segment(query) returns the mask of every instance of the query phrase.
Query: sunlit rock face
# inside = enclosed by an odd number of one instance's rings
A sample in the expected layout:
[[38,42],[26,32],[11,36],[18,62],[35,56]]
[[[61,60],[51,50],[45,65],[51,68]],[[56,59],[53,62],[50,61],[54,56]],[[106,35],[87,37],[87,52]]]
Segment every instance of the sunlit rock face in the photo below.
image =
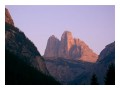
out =
[[67,59],[81,60],[87,62],[96,62],[96,61],[98,57],[98,55],[91,50],[87,44],[85,44],[85,42],[79,39],[75,38],[73,38],[72,33],[68,31],[66,31],[62,34],[61,39],[61,40],[60,42],[57,38],[53,37],[53,36],[48,39],[48,41],[46,49],[44,55],[45,58],[54,59],[60,57]]
[[14,23],[12,18],[7,8],[5,8],[5,22],[9,24],[14,26]]
[[72,33],[68,31],[65,31],[62,35],[59,49],[58,54],[59,52],[58,56],[59,55],[58,57],[68,58],[69,60],[70,57],[69,52],[72,47],[74,44],[74,40],[72,36]]
[[53,35],[51,36],[50,36],[48,40],[47,45],[44,56],[46,57],[50,57],[48,58],[53,57],[55,58],[58,57],[58,50],[60,43],[59,39],[58,39]]
[[96,55],[98,54],[96,54],[90,49],[88,45],[86,45],[84,41],[82,41],[79,39],[74,39],[74,45],[72,45],[72,48],[70,50],[70,57],[77,60],[82,60],[88,62],[96,62],[98,56]]

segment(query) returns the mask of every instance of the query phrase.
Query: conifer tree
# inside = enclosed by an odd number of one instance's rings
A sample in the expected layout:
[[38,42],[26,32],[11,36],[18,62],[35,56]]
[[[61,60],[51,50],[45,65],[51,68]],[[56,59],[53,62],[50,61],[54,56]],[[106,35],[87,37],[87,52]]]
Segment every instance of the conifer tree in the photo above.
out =
[[115,65],[114,64],[110,64],[106,74],[105,81],[105,85],[115,85]]
[[98,83],[97,79],[96,74],[93,74],[91,80],[91,85],[98,85]]

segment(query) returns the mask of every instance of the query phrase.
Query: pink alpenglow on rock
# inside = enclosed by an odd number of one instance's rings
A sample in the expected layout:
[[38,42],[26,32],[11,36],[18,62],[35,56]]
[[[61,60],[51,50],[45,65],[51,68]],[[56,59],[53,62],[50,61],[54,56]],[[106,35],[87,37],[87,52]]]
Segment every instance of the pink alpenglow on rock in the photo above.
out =
[[45,52],[44,57],[48,57],[51,58],[52,57],[57,58],[58,56],[58,50],[60,43],[59,39],[58,39],[53,35],[51,36],[50,36],[48,40],[47,45]]
[[68,31],[65,31],[62,35],[61,40],[58,39],[53,35],[48,39],[47,46],[45,50],[44,56],[45,58],[54,59],[59,57],[67,59],[79,60],[87,62],[93,62],[93,63],[97,61],[98,57],[98,55],[91,50],[87,44],[85,44],[85,42],[79,39],[73,38],[72,33]]

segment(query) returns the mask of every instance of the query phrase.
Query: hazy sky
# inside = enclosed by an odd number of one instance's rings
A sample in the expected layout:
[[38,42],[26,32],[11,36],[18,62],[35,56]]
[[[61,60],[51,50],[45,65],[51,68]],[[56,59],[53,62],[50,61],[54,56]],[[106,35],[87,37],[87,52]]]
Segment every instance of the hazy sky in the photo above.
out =
[[28,38],[35,44],[41,54],[42,55],[43,55],[45,50],[48,38],[52,35],[54,35],[60,39],[62,34],[65,30],[67,30],[71,31],[74,37],[79,38],[85,42],[91,49],[98,54],[103,50],[106,45],[114,41],[115,41],[115,6],[84,6],[86,5],[80,6],[82,5],[76,6],[72,5],[68,6],[69,5],[65,6],[61,5],[62,6],[46,6],[42,5],[38,6],[24,6],[20,5],[22,6],[6,6],[6,8],[8,8],[11,15],[14,21],[16,27],[17,27],[22,31],[23,31]]

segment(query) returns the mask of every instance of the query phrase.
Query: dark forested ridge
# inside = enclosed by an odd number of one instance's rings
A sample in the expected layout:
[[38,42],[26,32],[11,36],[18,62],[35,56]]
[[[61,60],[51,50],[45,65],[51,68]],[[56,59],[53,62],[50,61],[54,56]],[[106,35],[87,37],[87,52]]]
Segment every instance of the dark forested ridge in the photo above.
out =
[[91,85],[98,85],[99,84],[97,80],[96,74],[93,74],[91,80]]
[[112,64],[110,64],[105,77],[105,85],[115,85],[115,66],[112,62]]
[[44,74],[40,72],[34,68],[30,66],[18,57],[12,53],[7,50],[5,50],[5,84],[8,85],[52,85],[61,84],[58,82],[50,76]]

